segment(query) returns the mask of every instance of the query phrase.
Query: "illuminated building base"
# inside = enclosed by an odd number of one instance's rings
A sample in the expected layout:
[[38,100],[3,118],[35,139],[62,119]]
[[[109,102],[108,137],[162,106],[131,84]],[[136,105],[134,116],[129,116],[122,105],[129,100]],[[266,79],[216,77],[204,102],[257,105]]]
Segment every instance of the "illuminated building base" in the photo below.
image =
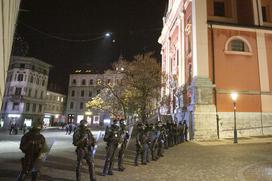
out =
[[189,125],[193,125],[189,127],[189,134],[191,139],[200,140],[212,140],[217,139],[217,135],[216,114],[216,108],[214,104],[213,103],[213,87],[212,82],[207,78],[203,78],[197,77],[193,80],[191,89],[192,91],[192,104],[188,107],[189,113]]

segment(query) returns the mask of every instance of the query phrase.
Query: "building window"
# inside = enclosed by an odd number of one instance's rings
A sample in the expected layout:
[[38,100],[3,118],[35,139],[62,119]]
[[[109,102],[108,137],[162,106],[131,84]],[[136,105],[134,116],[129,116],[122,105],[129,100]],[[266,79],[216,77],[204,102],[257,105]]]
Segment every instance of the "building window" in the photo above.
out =
[[89,97],[92,97],[92,91],[89,91]]
[[73,79],[72,81],[72,85],[76,85],[76,79]]
[[43,99],[43,91],[41,91],[41,93],[40,98]]
[[36,112],[36,104],[33,104],[32,108],[32,112]]
[[15,111],[19,111],[19,103],[15,102],[13,104],[12,110]]
[[80,108],[82,111],[83,107],[83,102],[80,102]]
[[263,22],[268,23],[272,23],[272,5],[271,0],[261,0],[261,7]]
[[76,91],[72,90],[71,95],[73,98],[75,96],[75,92]]
[[9,82],[13,81],[12,80],[13,74],[11,73],[9,78]]
[[28,97],[31,97],[31,94],[32,90],[33,89],[29,88],[28,95]]
[[29,112],[30,108],[30,104],[28,103],[26,103],[26,106],[25,111],[28,112]]
[[90,80],[89,84],[92,85],[93,85],[93,79],[90,79]]
[[266,22],[267,20],[267,8],[264,6],[262,6],[262,13],[263,21]]
[[25,68],[25,64],[20,64],[20,68]]
[[8,102],[5,102],[4,107],[4,111],[6,111],[7,110]]
[[23,88],[20,88],[16,87],[15,91],[15,95],[21,95],[22,89]]
[[223,1],[214,1],[214,16],[219,16],[224,17],[225,15],[225,2]]
[[34,97],[37,98],[38,92],[38,90],[35,90],[35,94]]
[[82,81],[82,85],[86,85],[86,80],[84,78]]
[[38,113],[42,112],[42,106],[43,105],[39,104],[38,112],[40,112]]
[[[252,49],[249,42],[244,38],[239,36],[234,36],[230,38],[229,38],[227,42],[226,41],[225,49],[225,53],[234,53],[238,54],[236,53],[247,55],[251,55],[252,53]],[[239,53],[240,52],[242,53]]]
[[46,85],[45,84],[45,80],[42,81],[42,86]]
[[39,85],[39,78],[37,76],[36,84]]
[[230,44],[231,48],[230,46],[231,51],[237,51],[244,52],[245,50],[245,43],[241,40],[235,39],[237,40],[232,40]]
[[74,103],[72,102],[70,102],[70,109],[73,109],[74,105]]
[[81,93],[81,97],[84,97],[84,90],[82,90]]
[[33,75],[31,75],[30,79],[30,83],[33,83],[34,77],[33,79]]
[[101,93],[100,92],[100,90],[97,90],[97,94]]
[[23,76],[24,78],[23,74],[18,74],[17,81],[23,81]]
[[61,102],[65,101],[64,100],[62,96],[61,98]]

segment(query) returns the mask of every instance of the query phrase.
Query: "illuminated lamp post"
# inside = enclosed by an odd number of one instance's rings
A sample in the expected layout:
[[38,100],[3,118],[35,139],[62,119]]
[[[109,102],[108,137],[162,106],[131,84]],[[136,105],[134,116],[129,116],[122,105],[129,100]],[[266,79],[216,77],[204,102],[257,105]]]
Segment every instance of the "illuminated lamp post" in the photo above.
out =
[[234,143],[238,143],[237,133],[236,122],[236,102],[238,97],[238,93],[234,92],[232,93],[231,94],[231,98],[233,102],[233,106],[234,116]]

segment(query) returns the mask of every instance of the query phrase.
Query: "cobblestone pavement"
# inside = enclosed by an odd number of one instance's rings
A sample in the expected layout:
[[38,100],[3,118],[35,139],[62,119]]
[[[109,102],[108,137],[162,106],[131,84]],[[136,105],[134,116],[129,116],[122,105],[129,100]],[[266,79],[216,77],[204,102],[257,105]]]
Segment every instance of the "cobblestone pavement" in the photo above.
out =
[[[187,142],[173,147],[165,151],[164,156],[157,161],[153,161],[147,165],[142,165],[135,167],[133,163],[134,157],[134,145],[133,140],[126,152],[126,157],[125,162],[126,170],[122,172],[115,171],[113,176],[100,177],[104,160],[104,145],[100,146],[95,158],[97,181],[108,181],[152,181],[156,180],[161,181],[167,180],[176,181],[239,181],[272,181],[272,137],[266,138],[260,138],[239,140],[239,144],[232,144],[231,140],[208,142]],[[76,159],[73,146],[67,142],[66,147],[56,149],[51,152],[47,162],[44,163],[40,180],[45,181],[75,181],[75,169]],[[20,167],[18,159],[22,156],[19,152],[11,153],[0,153],[0,181],[11,181],[15,179]],[[83,181],[87,180],[87,168],[84,164],[83,171]]]

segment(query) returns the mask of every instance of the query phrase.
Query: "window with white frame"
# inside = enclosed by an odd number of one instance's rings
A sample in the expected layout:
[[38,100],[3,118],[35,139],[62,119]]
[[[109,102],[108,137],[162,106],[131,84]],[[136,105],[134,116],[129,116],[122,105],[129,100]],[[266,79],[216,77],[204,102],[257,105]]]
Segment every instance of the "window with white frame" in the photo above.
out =
[[251,55],[252,53],[252,49],[249,42],[244,38],[240,36],[234,36],[230,38],[229,38],[226,43],[225,48],[225,53],[242,54],[247,55]]

